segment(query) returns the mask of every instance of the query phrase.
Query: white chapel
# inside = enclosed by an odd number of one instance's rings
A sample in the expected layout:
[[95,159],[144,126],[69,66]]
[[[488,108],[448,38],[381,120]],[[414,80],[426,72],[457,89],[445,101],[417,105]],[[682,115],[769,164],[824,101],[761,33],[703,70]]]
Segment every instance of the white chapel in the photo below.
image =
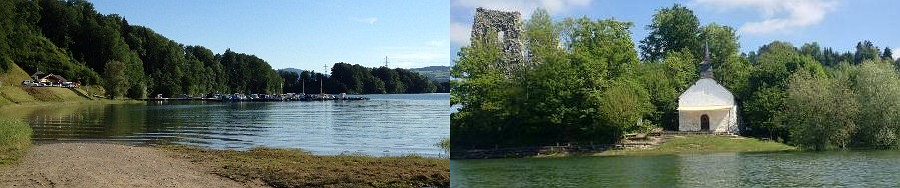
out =
[[714,80],[711,63],[709,60],[708,44],[705,48],[705,56],[703,61],[700,65],[701,75],[700,79],[691,86],[683,93],[679,96],[678,103],[679,124],[678,131],[701,131],[717,133],[738,133],[737,110],[733,94]]

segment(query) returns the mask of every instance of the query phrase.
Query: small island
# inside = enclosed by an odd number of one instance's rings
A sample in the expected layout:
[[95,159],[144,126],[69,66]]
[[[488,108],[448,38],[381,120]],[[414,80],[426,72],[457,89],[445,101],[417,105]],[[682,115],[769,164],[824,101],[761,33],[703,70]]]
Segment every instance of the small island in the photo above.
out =
[[609,155],[779,151],[796,150],[837,150],[863,148],[897,148],[900,127],[893,126],[900,97],[893,89],[900,87],[900,76],[890,48],[882,50],[869,41],[858,42],[855,52],[838,52],[811,42],[798,48],[787,42],[774,41],[750,52],[739,52],[738,37],[732,27],[713,23],[701,25],[692,10],[678,4],[655,11],[651,25],[646,25],[650,33],[636,45],[631,38],[631,22],[613,19],[565,18],[555,22],[546,10],[536,9],[529,19],[523,21],[519,13],[477,8],[475,15],[470,45],[462,48],[452,73],[461,80],[453,93],[451,104],[461,106],[451,117],[451,159],[551,156],[570,153],[578,155]]

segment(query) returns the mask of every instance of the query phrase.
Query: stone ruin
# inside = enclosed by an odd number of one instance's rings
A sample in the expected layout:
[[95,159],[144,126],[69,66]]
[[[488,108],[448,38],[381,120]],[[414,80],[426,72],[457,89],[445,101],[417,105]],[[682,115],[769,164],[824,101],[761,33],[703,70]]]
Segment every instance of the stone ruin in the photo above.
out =
[[511,11],[510,12],[504,11],[486,9],[478,7],[476,11],[473,25],[471,35],[472,40],[484,40],[489,36],[496,36],[503,50],[503,57],[501,62],[497,66],[503,69],[508,76],[513,74],[516,71],[520,71],[525,67],[527,62],[525,58],[525,49],[521,14],[519,12]]

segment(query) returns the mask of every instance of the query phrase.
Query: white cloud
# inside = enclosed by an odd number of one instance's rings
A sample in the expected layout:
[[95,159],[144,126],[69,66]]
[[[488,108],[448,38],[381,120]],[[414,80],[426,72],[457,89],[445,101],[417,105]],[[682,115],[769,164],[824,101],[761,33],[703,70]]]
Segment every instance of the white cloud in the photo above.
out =
[[366,18],[354,18],[353,21],[364,23],[366,23],[370,25],[373,25],[377,23],[378,19],[377,17],[370,17]]
[[574,8],[588,6],[593,0],[455,0],[454,4],[459,6],[471,8],[480,7],[510,11],[518,11],[525,15],[530,15],[536,8],[540,7],[545,9],[552,13],[559,13],[567,11]]
[[695,3],[714,8],[720,11],[725,11],[737,9],[754,9],[761,12],[763,20],[744,23],[739,29],[742,33],[755,34],[766,34],[780,32],[787,32],[816,24],[822,21],[828,12],[833,10],[837,6],[837,2],[833,0],[694,0]]
[[471,28],[471,26],[467,26],[461,23],[456,22],[451,24],[449,32],[450,32],[449,40],[454,43],[461,45],[468,45],[470,36]]
[[890,48],[892,53],[892,58],[896,60],[896,59],[900,58],[900,51],[897,51],[899,48],[894,47],[896,48]]
[[[435,65],[449,65],[455,57],[456,53],[450,53],[455,47],[446,44],[450,42],[446,40],[434,40],[422,42],[423,43],[406,46],[387,46],[378,48],[377,54],[385,54],[388,58],[390,68],[416,68]],[[384,65],[381,61],[378,66]],[[439,45],[434,45],[438,43],[443,43]]]
[[448,40],[431,40],[426,43],[426,45],[434,47],[439,47],[443,46],[447,44]]

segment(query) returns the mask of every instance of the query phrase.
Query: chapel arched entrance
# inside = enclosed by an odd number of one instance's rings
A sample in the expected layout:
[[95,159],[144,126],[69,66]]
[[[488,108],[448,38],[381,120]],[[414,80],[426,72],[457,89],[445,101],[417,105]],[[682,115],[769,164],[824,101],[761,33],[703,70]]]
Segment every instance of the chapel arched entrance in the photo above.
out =
[[707,114],[703,114],[700,118],[701,124],[701,131],[709,131],[710,129],[709,118]]

